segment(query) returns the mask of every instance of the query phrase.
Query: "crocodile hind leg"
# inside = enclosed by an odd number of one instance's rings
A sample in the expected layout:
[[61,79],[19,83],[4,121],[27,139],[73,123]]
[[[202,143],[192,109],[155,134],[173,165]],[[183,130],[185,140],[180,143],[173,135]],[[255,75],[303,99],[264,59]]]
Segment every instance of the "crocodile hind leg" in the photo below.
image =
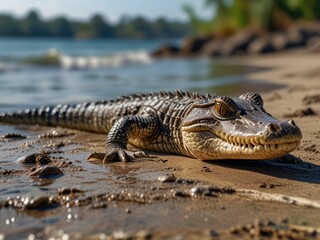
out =
[[[133,159],[145,157],[149,157],[145,152],[141,151],[131,151],[126,148],[129,138],[147,138],[154,135],[158,132],[159,126],[159,122],[157,118],[152,116],[139,116],[135,115],[133,116],[126,116],[121,118],[114,124],[109,133],[107,137],[106,148],[106,153],[103,159],[103,163],[114,161],[119,161],[126,162]],[[89,159],[92,154],[87,158]]]

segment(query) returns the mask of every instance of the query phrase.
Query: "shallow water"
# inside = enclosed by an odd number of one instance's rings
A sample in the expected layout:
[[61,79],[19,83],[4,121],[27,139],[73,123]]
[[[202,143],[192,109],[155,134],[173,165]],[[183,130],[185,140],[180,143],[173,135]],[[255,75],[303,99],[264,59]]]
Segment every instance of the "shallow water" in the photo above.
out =
[[203,92],[210,92],[234,94],[239,91],[239,86],[245,83],[244,74],[255,69],[245,66],[222,65],[207,59],[164,59],[160,60],[152,59],[149,53],[163,42],[159,40],[138,40],[134,41],[122,40],[87,40],[41,39],[0,39],[0,111],[4,111],[46,104],[73,103],[113,98],[120,95],[138,92],[146,92],[164,90],[191,90]]

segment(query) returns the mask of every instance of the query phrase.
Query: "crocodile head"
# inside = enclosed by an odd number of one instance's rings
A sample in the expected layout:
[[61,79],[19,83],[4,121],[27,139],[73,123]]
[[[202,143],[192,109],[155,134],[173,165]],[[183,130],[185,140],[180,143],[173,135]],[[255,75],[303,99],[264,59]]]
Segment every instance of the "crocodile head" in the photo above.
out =
[[263,101],[260,95],[256,93],[246,93],[237,98],[221,97],[217,97],[210,99],[202,99],[195,103],[182,122],[182,134],[185,147],[190,153],[194,157],[205,160],[224,159],[269,159],[282,156],[296,149],[299,145],[302,137],[302,133],[293,120],[287,121],[281,121],[276,119],[266,112],[263,106]]

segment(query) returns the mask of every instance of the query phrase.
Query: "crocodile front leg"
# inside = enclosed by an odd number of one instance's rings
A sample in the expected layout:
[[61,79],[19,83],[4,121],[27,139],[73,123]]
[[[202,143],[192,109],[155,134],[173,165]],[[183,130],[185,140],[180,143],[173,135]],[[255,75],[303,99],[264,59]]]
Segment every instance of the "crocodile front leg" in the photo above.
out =
[[112,161],[119,161],[126,162],[133,159],[144,157],[149,157],[145,152],[141,151],[131,151],[126,148],[129,138],[147,138],[152,136],[158,133],[159,127],[159,122],[157,118],[153,116],[133,116],[126,116],[121,118],[114,124],[109,133],[107,137],[106,148],[106,154],[103,160],[103,164]]

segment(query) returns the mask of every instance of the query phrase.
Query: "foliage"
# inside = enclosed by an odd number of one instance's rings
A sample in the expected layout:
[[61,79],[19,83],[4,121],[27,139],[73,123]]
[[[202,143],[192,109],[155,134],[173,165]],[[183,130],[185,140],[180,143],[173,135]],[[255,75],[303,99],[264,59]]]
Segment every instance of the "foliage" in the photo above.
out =
[[288,28],[297,21],[310,20],[320,20],[320,0],[235,0],[204,0],[204,6],[208,9],[212,9],[212,18],[205,20],[198,17],[191,5],[185,5],[183,9],[189,17],[191,23],[195,31],[201,34],[207,34],[216,33],[226,35],[247,27],[254,27],[272,31],[283,30]]
[[108,23],[105,20],[102,16],[97,14],[92,17],[89,22],[89,29],[91,29],[92,33],[92,37],[99,38],[114,37],[114,32],[112,26]]
[[3,35],[17,36],[21,35],[21,32],[20,27],[18,21],[11,16],[7,14],[3,14],[1,15],[0,16],[0,34]]
[[45,25],[40,19],[37,13],[38,12],[32,11],[28,13],[24,20],[20,25],[21,35],[28,36],[45,36],[49,33],[47,33],[47,29]]
[[72,26],[72,24],[64,17],[58,17],[52,20],[47,23],[48,29],[50,29],[50,32],[51,36],[56,37],[72,37],[74,33]]
[[0,36],[15,36],[38,37],[58,37],[91,38],[180,38],[190,33],[191,29],[190,24],[177,21],[170,21],[164,18],[159,18],[152,21],[141,16],[133,17],[123,16],[119,22],[113,24],[109,22],[102,16],[98,14],[93,15],[88,21],[81,21],[69,20],[68,18],[61,16],[46,21],[42,19],[36,11],[30,11],[26,16],[20,19],[14,17],[8,14],[0,14]]

